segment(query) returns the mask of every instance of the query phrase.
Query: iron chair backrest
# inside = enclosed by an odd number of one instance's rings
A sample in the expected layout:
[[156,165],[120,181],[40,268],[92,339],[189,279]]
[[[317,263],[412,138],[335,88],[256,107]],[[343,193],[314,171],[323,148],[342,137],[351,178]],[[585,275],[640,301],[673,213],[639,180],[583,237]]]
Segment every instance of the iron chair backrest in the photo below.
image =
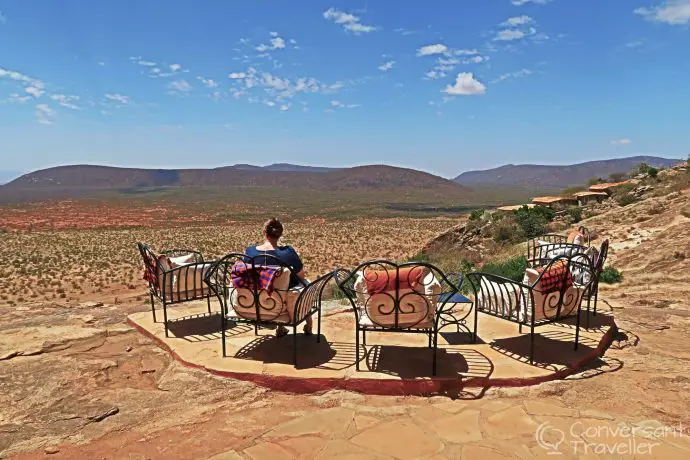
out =
[[[529,269],[523,281],[519,282],[500,276],[487,273],[476,272],[468,274],[467,277],[474,292],[475,305],[478,311],[519,323],[531,324],[558,321],[579,311],[583,295],[589,288],[593,280],[593,269],[589,258],[582,252],[577,254],[556,256],[545,265],[537,270]],[[552,270],[559,275],[554,277]]]
[[[289,289],[289,277],[295,270],[275,256],[264,254],[252,257],[241,253],[229,253],[221,259],[213,264],[206,274],[205,282],[211,290],[218,298],[227,316],[231,307],[235,314],[243,319],[263,323],[278,322],[288,324],[296,320],[301,320],[302,312],[295,309],[306,290],[307,284],[298,278],[300,284],[295,288]],[[276,270],[272,289],[261,288],[261,271],[266,268]],[[233,276],[237,276],[238,272],[233,275],[233,267],[241,267],[246,286],[234,286],[233,281]],[[278,281],[280,277],[288,277],[285,279]]]
[[[425,262],[410,262],[399,264],[383,260],[376,260],[362,263],[352,271],[338,270],[335,274],[338,285],[350,302],[356,317],[356,325],[364,317],[368,318],[374,327],[395,330],[409,329],[417,327],[430,328],[430,324],[437,326],[439,313],[444,312],[449,300],[460,288],[454,283],[438,268]],[[370,293],[369,286],[377,284],[381,288]]]
[[160,276],[163,271],[157,256],[147,245],[141,242],[137,242],[137,246],[144,262],[144,279],[147,281],[150,293],[160,298],[161,290],[161,283]]
[[[528,253],[527,262],[529,267],[540,267],[549,264],[552,259],[558,256],[564,255],[568,256],[586,252],[587,248],[580,245],[569,243],[549,243],[545,244],[538,244],[531,247]],[[541,241],[542,243],[546,243],[545,241]]]
[[597,277],[600,275],[604,268],[605,263],[608,255],[609,247],[609,240],[605,239],[602,243],[598,256],[595,262],[595,273]]

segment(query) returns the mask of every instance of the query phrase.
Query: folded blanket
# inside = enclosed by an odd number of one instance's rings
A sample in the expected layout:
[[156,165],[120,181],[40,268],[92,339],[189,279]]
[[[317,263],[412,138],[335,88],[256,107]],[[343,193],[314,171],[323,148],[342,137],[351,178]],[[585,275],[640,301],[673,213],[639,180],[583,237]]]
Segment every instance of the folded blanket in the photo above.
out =
[[557,261],[549,266],[537,268],[537,272],[542,275],[540,281],[540,291],[544,294],[560,291],[564,291],[573,285],[572,275],[569,269],[568,263],[565,261]]
[[273,287],[274,281],[281,268],[277,267],[260,266],[244,263],[246,262],[238,262],[233,265],[230,275],[231,282],[235,288],[244,288],[252,290],[265,290],[270,296],[273,292]]
[[416,288],[421,282],[425,271],[424,267],[418,266],[401,268],[398,272],[397,278],[395,269],[388,270],[372,271],[365,272],[364,277],[368,294],[372,295],[389,291],[395,291],[397,282],[399,290]]

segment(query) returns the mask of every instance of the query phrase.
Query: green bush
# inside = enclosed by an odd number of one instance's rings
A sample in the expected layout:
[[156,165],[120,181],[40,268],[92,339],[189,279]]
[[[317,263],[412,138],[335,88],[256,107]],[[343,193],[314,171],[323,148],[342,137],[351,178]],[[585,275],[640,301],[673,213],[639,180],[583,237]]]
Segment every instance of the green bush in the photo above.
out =
[[613,182],[620,182],[628,178],[626,173],[613,173],[609,175],[609,179]]
[[520,241],[524,238],[524,234],[518,225],[511,219],[506,218],[494,223],[492,231],[492,237],[495,242],[500,243],[512,243]]
[[653,167],[649,167],[647,171],[647,174],[652,178],[656,178],[658,174],[659,170],[658,169]]
[[576,206],[572,206],[567,209],[567,213],[571,218],[574,224],[575,223],[580,222],[582,219],[582,210],[580,207]]
[[513,258],[501,261],[487,263],[483,265],[479,271],[500,276],[519,282],[523,281],[524,274],[527,267],[527,260],[525,256],[518,256]]
[[636,197],[630,194],[625,194],[625,195],[618,196],[617,201],[619,205],[624,207],[634,203],[638,201]]
[[603,182],[603,180],[599,177],[593,177],[589,179],[588,178],[587,185],[593,185],[598,184]]
[[469,220],[474,221],[481,219],[484,213],[484,210],[482,209],[474,209],[470,214]]
[[549,208],[541,206],[530,208],[524,206],[515,212],[515,219],[525,238],[532,238],[547,233],[548,225],[555,217],[555,211]]
[[600,281],[608,284],[612,284],[617,283],[622,281],[623,277],[622,273],[614,267],[611,266],[604,268],[600,276]]

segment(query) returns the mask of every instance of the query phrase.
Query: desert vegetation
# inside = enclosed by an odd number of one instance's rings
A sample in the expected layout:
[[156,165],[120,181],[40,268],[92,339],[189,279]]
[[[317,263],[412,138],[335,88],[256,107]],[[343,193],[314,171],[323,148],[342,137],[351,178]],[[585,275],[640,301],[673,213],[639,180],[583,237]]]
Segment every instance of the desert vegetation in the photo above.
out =
[[[55,301],[59,303],[74,300],[107,299],[110,303],[115,298],[143,295],[142,264],[135,245],[137,241],[148,242],[154,249],[175,248],[187,248],[201,251],[208,261],[231,251],[243,251],[246,246],[260,240],[261,221],[255,220],[218,225],[177,226],[170,228],[93,229],[42,231],[11,231],[0,234],[5,253],[5,262],[0,265],[0,304],[15,304],[27,301]],[[444,229],[456,223],[458,219],[444,218],[415,219],[411,218],[332,220],[321,218],[306,218],[286,222],[285,244],[293,245],[302,254],[309,277],[316,277],[336,267],[351,267],[366,259],[377,258],[404,260],[412,255],[428,240]]]

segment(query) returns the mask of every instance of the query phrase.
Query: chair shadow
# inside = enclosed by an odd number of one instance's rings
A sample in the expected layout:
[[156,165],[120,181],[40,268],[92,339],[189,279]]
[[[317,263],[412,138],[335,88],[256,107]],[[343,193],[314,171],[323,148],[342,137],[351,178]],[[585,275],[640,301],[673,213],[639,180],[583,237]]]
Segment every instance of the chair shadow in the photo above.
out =
[[[179,338],[192,342],[201,342],[221,339],[221,322],[220,313],[203,313],[201,314],[186,316],[169,320],[168,325],[169,332],[175,337]],[[241,334],[252,330],[251,326],[244,324],[228,323],[226,330],[226,336],[232,336]]]
[[439,332],[439,336],[443,338],[447,343],[449,345],[465,345],[469,344],[472,345],[485,344],[486,342],[478,336],[477,337],[475,342],[473,342],[473,332]]
[[632,347],[636,347],[640,341],[640,337],[634,333],[628,330],[621,329],[619,328],[614,335],[610,348],[617,350],[622,350],[626,348]]
[[[314,369],[341,370],[354,365],[355,348],[353,344],[330,342],[322,335],[318,343],[315,336],[306,336],[298,333],[297,342],[297,369]],[[289,334],[283,337],[267,336],[260,336],[240,348],[235,354],[234,358],[258,361],[269,364],[273,363],[293,365],[293,335]]]
[[[590,311],[589,316],[589,323],[587,318],[588,314],[584,309],[581,313],[580,322],[580,329],[589,332],[599,332],[604,333],[609,328],[615,325],[614,317],[609,314],[598,312],[595,317]],[[577,316],[572,316],[556,322],[550,323],[552,326],[572,329],[575,330],[577,323]]]
[[592,352],[598,346],[597,342],[586,337],[580,336],[578,349],[574,351],[575,333],[568,331],[540,331],[536,328],[534,338],[534,362],[530,364],[530,347],[531,339],[529,333],[513,337],[497,339],[490,344],[492,349],[522,363],[553,371],[557,371],[564,367],[569,366],[578,359]]
[[[414,347],[387,345],[366,346],[367,350],[364,359],[368,370],[398,377],[402,379],[427,378],[432,377],[432,367],[433,349],[425,347]],[[475,350],[468,348],[459,350],[453,349],[437,348],[437,377],[453,377],[465,379],[480,378],[487,378],[494,372],[494,365],[486,356]]]
[[624,363],[620,359],[605,356],[591,361],[581,368],[564,378],[564,380],[582,380],[591,378],[608,373],[616,372],[624,367]]

